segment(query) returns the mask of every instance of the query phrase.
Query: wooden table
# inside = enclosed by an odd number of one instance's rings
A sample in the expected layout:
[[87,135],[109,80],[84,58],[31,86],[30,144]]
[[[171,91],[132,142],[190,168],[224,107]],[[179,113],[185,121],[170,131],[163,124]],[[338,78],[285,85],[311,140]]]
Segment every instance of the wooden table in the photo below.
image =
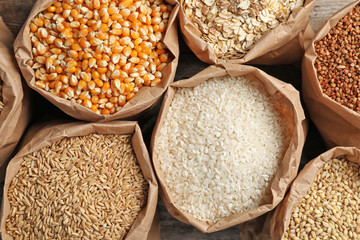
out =
[[[217,239],[226,240],[231,240],[240,239],[239,229],[237,226],[216,233],[208,234],[204,234],[193,227],[185,224],[178,221],[169,214],[164,206],[160,203],[158,207],[161,223],[161,235],[163,240],[206,240],[204,239],[213,240]],[[0,16],[2,16],[5,22],[14,34],[18,33],[29,13],[35,0],[0,0]],[[344,6],[351,2],[350,0],[318,0],[311,15],[310,24],[316,32],[327,19]],[[181,37],[179,38],[181,52],[179,65],[175,80],[183,79],[190,77],[208,66],[208,64],[203,63],[195,57],[187,47]],[[301,71],[299,66],[257,66],[270,74],[286,82],[293,84],[297,89],[301,89]],[[300,169],[310,160],[326,150],[322,140],[314,125],[310,123],[308,135],[304,149]],[[42,110],[38,108],[33,110],[35,111],[33,122],[38,122],[47,121],[56,118],[60,119],[69,118],[63,113],[51,104],[47,102],[39,95],[35,93],[35,106],[42,106]],[[156,115],[147,122],[141,123],[143,129],[145,141],[149,141],[156,118]]]

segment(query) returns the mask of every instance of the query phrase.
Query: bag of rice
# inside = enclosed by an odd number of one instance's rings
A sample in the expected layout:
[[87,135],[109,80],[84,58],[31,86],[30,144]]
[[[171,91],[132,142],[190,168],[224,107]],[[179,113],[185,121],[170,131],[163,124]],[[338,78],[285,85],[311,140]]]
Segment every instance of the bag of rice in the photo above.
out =
[[277,208],[271,221],[271,239],[275,240],[302,239],[360,239],[360,233],[359,221],[360,217],[359,211],[360,201],[360,150],[354,147],[336,147],[322,154],[307,164],[294,181],[291,187],[290,191],[282,202]]
[[16,58],[28,85],[66,113],[75,118],[87,121],[108,121],[118,119],[136,119],[157,102],[174,78],[178,61],[179,51],[176,18],[180,6],[176,0],[157,1],[143,0],[139,1],[127,0],[107,2],[98,0],[90,1],[69,1],[37,0],[14,45]]
[[308,46],[302,63],[303,81],[302,81],[304,101],[307,107],[309,114],[325,141],[328,147],[343,146],[353,146],[360,147],[360,105],[359,90],[360,86],[359,77],[360,69],[357,57],[360,44],[358,25],[360,24],[360,1],[355,1],[339,11],[322,26],[314,38]]
[[217,0],[181,0],[179,14],[180,26],[186,43],[199,59],[210,64],[229,63],[245,63],[270,65],[281,64],[290,64],[301,60],[304,53],[304,42],[314,36],[310,25],[308,25],[310,13],[315,3],[315,0],[298,0],[284,1],[280,0],[272,1],[253,1],[245,0],[241,1]]
[[10,162],[7,170],[4,188],[1,219],[1,229],[2,239],[89,239],[93,238],[147,240],[159,239],[160,227],[158,217],[155,217],[158,195],[158,187],[147,150],[142,138],[141,130],[136,122],[125,122],[115,121],[110,123],[52,123],[45,127],[35,127],[30,130],[24,139],[21,150]]
[[195,227],[204,232],[212,232],[224,229],[257,217],[273,209],[282,199],[291,182],[296,176],[307,128],[307,123],[300,102],[299,93],[292,86],[270,76],[258,69],[250,66],[228,64],[209,67],[192,78],[173,83],[166,92],[162,107],[153,133],[151,147],[154,167],[161,186],[160,194],[169,212],[176,218]]
[[27,87],[22,85],[21,76],[12,51],[12,46],[14,39],[13,35],[5,25],[1,17],[0,18],[0,56],[1,54],[0,62],[0,178],[2,182],[4,176],[7,162],[11,156],[27,126],[30,119],[30,108],[29,104],[30,102]]

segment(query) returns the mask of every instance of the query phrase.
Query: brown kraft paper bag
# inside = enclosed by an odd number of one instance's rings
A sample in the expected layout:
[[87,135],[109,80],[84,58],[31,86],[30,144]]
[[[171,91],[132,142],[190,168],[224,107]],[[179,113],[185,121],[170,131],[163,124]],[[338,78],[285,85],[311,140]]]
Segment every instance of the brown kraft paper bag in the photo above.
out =
[[17,64],[12,51],[12,46],[14,39],[13,35],[3,22],[2,18],[0,17],[0,64],[0,76],[3,86],[3,90],[2,94],[4,103],[4,107],[0,114],[0,181],[4,179],[6,164],[18,143],[30,119],[30,102],[27,86],[23,86],[19,69],[18,69]]
[[293,212],[311,187],[318,173],[321,169],[325,163],[333,158],[344,155],[346,158],[348,160],[355,163],[360,164],[360,150],[354,147],[335,147],[322,154],[308,163],[302,170],[296,178],[293,183],[289,192],[283,201],[279,205],[276,209],[274,214],[271,220],[271,240],[281,240],[290,223],[291,216]]
[[253,64],[275,65],[284,64],[291,64],[302,60],[304,52],[304,41],[313,37],[313,31],[308,23],[310,13],[315,4],[315,0],[308,0],[304,1],[304,6],[296,9],[291,13],[287,21],[283,22],[273,29],[264,34],[253,46],[247,54],[242,58],[229,60],[218,58],[210,47],[201,37],[201,32],[197,28],[185,14],[183,10],[184,8],[184,0],[180,0],[179,20],[182,33],[185,41],[189,47],[200,60],[210,64],[221,64],[225,63],[240,64],[246,63]]
[[28,85],[48,100],[67,114],[73,117],[81,120],[94,122],[101,121],[101,122],[119,119],[135,120],[139,116],[141,116],[144,112],[158,101],[169,85],[174,79],[178,63],[179,53],[179,48],[176,17],[179,10],[179,5],[177,0],[165,0],[174,7],[171,13],[166,31],[162,42],[166,45],[170,52],[170,58],[173,58],[162,71],[163,76],[160,84],[155,87],[149,87],[145,86],[141,88],[129,102],[125,104],[123,108],[118,112],[112,115],[104,115],[98,114],[78,104],[56,96],[35,86],[35,75],[34,71],[27,63],[28,60],[33,58],[31,41],[30,40],[30,24],[32,19],[40,12],[44,10],[54,2],[54,0],[37,0],[24,25],[16,39],[14,45],[15,56],[21,71]]
[[13,159],[9,163],[6,174],[4,189],[1,212],[1,236],[3,240],[13,239],[6,231],[6,220],[10,210],[10,204],[7,196],[7,192],[12,180],[16,175],[21,166],[24,156],[41,149],[49,145],[66,137],[86,136],[93,133],[102,134],[117,134],[121,135],[128,134],[132,134],[132,145],[138,162],[143,174],[149,185],[149,189],[147,202],[135,220],[125,239],[129,240],[148,239],[146,240],[160,239],[160,225],[158,216],[156,216],[156,211],[158,196],[158,184],[155,176],[147,149],[143,140],[141,130],[137,122],[125,121],[114,121],[109,123],[86,123],[82,122],[62,123],[54,123],[43,126],[39,125],[30,129],[23,140],[21,145],[21,149]]
[[353,146],[360,147],[360,114],[334,101],[325,94],[323,94],[320,84],[317,78],[317,74],[314,65],[316,55],[314,43],[325,37],[332,28],[336,26],[337,22],[356,6],[360,1],[355,1],[339,11],[322,26],[307,48],[303,59],[302,68],[303,77],[302,82],[302,89],[305,103],[311,118],[317,127],[328,147],[341,146]]
[[239,225],[240,233],[240,239],[243,240],[270,240],[270,222],[271,218],[273,215],[276,208],[271,211],[265,214],[250,221],[243,223]]
[[[300,161],[300,157],[305,140],[305,136],[307,132],[307,122],[300,101],[299,92],[290,85],[279,80],[254,67],[243,65],[225,64],[223,65],[214,65],[209,67],[191,78],[173,83],[166,92],[162,106],[152,136],[151,146],[154,168],[158,178],[160,187],[160,195],[167,209],[173,217],[183,222],[194,226],[201,231],[208,233],[225,229],[230,227],[253,219],[270,211],[277,206],[284,196],[293,179],[296,177]],[[154,148],[157,144],[159,133],[177,88],[194,87],[207,80],[214,77],[221,77],[228,75],[234,77],[247,75],[257,79],[262,83],[267,91],[271,95],[278,94],[284,97],[281,103],[283,112],[293,120],[293,134],[288,148],[283,158],[279,164],[279,168],[270,187],[271,196],[266,196],[266,201],[259,207],[248,211],[236,214],[220,220],[213,224],[198,220],[191,215],[176,207],[175,202],[176,202],[169,189],[160,170],[158,159],[154,155]]]

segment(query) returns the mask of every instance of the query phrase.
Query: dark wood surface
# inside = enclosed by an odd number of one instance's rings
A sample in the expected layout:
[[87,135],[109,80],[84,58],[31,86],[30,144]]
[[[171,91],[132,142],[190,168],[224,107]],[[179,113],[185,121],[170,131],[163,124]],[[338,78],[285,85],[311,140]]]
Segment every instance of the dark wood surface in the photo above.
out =
[[[204,234],[193,227],[180,222],[171,216],[163,205],[159,203],[158,210],[161,221],[161,238],[167,240],[187,240],[194,239],[203,240],[207,239],[212,240],[218,239],[225,240],[231,240],[240,239],[239,227],[237,226],[216,233],[208,234]],[[35,0],[0,0],[0,16],[2,16],[5,23],[15,35],[19,32],[31,9]],[[190,77],[199,72],[209,65],[202,62],[187,48],[179,33],[179,39],[181,52],[179,64],[176,75],[175,80],[178,80]],[[350,2],[350,0],[318,0],[313,12],[311,14],[311,25],[315,31],[320,27],[325,20],[338,10]],[[72,119],[51,104],[43,99],[40,95],[34,93],[34,116],[31,124],[48,121],[54,119]],[[293,84],[299,91],[301,88],[301,70],[300,66],[291,66],[284,65],[282,66],[257,66],[268,73],[284,81]],[[310,160],[326,150],[323,142],[318,132],[310,120],[308,136],[303,153],[300,169]],[[145,139],[148,145],[157,115],[152,117],[141,123]]]

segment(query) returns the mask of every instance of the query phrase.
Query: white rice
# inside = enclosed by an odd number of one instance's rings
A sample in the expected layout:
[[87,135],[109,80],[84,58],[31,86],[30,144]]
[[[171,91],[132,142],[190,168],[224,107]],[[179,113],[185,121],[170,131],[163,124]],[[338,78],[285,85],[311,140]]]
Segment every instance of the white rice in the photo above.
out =
[[260,82],[242,77],[233,78],[227,77],[211,79],[194,88],[182,88],[177,90],[168,113],[162,126],[154,151],[154,155],[159,162],[162,176],[176,201],[175,204],[184,211],[191,214],[200,221],[214,222],[231,215],[258,207],[269,190],[269,186],[288,147],[292,132],[291,121],[277,111],[276,103],[279,103],[279,97],[270,97]]

